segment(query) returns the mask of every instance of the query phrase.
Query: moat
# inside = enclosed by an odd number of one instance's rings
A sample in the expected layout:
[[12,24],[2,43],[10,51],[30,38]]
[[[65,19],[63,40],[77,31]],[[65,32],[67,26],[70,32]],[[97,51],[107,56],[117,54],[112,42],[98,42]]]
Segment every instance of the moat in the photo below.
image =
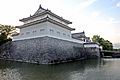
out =
[[6,61],[0,60],[0,80],[119,80],[120,78],[119,73],[120,75],[120,59],[103,59],[99,60],[86,60],[74,62],[65,63],[61,64],[49,65],[41,65],[26,63],[14,62],[10,61]]

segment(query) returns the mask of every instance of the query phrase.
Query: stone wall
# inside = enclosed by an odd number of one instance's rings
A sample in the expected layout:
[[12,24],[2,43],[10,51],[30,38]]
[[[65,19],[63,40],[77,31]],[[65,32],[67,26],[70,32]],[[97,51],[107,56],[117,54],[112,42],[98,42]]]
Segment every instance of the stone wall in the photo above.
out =
[[50,37],[41,37],[39,38],[35,38],[31,39],[21,40],[17,41],[9,42],[5,44],[0,47],[0,58],[9,60],[25,62],[35,63],[42,64],[47,64],[56,63],[65,62],[73,60],[77,60],[84,59],[88,58],[88,56],[97,58],[101,55],[99,55],[99,50],[97,49],[84,48],[83,45],[83,44],[71,42],[67,41],[54,38]]
[[91,59],[100,58],[100,49],[95,47],[88,47],[90,48],[85,48],[85,52],[86,52],[87,59]]

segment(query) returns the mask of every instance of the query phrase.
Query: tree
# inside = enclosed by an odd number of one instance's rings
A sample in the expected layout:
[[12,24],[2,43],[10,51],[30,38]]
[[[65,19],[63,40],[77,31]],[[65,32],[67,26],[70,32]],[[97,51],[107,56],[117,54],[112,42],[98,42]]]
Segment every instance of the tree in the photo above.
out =
[[14,26],[6,25],[1,25],[0,23],[0,45],[1,45],[7,42],[7,41],[11,41],[10,35],[11,36],[15,31],[16,33],[16,28]]
[[8,36],[6,37],[11,36],[11,34],[15,32],[16,30],[17,29],[13,26],[7,25],[1,25],[0,23],[0,33],[4,33]]
[[113,46],[111,42],[107,40],[105,40],[101,37],[98,35],[94,35],[92,39],[92,41],[98,43],[102,46],[103,50],[112,50],[113,48]]

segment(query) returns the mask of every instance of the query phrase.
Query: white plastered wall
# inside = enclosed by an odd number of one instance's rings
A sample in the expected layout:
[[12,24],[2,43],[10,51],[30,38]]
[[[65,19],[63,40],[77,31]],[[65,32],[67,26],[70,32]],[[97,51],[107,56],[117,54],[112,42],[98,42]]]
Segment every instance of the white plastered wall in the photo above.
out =
[[94,47],[99,48],[101,47],[97,44],[84,44],[84,47]]
[[44,23],[42,23],[34,25],[27,27],[23,28],[20,30],[20,34],[16,36],[13,37],[13,41],[20,40],[33,38],[45,36],[47,35],[47,25],[45,21]]
[[61,27],[55,24],[49,22],[46,22],[42,23],[34,25],[24,28],[23,27],[20,31],[20,34],[16,36],[13,37],[13,41],[21,40],[33,38],[41,37],[45,37],[46,36],[60,39],[74,42],[80,43],[84,43],[84,42],[79,40],[73,39],[71,37],[71,31],[67,29]]

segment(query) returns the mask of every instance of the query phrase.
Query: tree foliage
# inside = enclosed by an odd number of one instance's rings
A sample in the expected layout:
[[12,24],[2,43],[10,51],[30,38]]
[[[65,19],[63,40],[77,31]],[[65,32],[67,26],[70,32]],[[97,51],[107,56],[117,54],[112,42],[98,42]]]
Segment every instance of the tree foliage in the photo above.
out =
[[98,35],[94,35],[92,39],[92,41],[98,43],[102,46],[103,50],[112,50],[113,48],[113,46],[111,42],[107,40],[106,40]]
[[10,37],[16,30],[17,29],[13,26],[7,25],[1,25],[0,23],[0,45],[1,45],[7,42],[7,41],[11,41],[12,39]]
[[6,25],[0,25],[0,33],[4,33],[8,36],[7,37],[11,35],[11,34],[15,32],[16,28],[14,26]]
[[120,51],[120,47],[119,49],[112,49],[115,51]]

